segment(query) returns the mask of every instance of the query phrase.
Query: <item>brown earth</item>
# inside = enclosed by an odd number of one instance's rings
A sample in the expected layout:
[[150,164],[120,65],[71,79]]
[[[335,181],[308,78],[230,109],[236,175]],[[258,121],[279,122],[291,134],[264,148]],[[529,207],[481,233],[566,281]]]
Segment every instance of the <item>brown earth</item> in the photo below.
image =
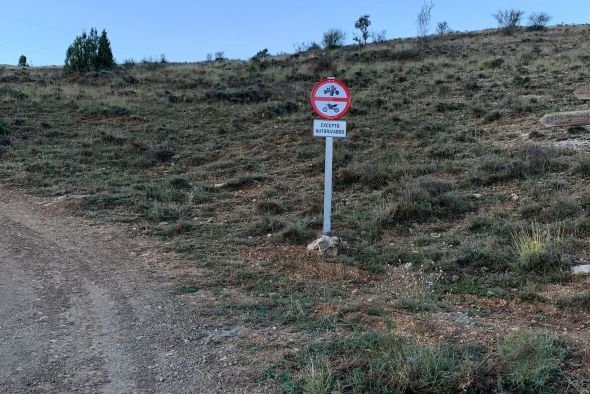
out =
[[241,368],[235,366],[228,368],[235,356],[232,342],[239,329],[214,328],[201,321],[195,314],[189,297],[182,296],[177,291],[179,284],[198,280],[201,273],[174,254],[162,253],[163,245],[130,233],[121,226],[107,225],[97,226],[67,213],[65,200],[32,198],[0,187],[0,301],[0,392],[167,392],[256,392],[262,389],[240,383]]

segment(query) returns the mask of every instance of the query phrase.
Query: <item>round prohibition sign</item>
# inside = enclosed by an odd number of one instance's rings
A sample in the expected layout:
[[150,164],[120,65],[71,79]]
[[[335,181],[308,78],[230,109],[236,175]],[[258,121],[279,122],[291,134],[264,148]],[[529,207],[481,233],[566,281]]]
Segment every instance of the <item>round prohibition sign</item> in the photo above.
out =
[[331,78],[327,78],[317,83],[314,87],[311,94],[311,104],[312,108],[317,115],[324,119],[333,120],[341,118],[349,111],[351,103],[351,98],[349,90],[346,84],[339,80]]

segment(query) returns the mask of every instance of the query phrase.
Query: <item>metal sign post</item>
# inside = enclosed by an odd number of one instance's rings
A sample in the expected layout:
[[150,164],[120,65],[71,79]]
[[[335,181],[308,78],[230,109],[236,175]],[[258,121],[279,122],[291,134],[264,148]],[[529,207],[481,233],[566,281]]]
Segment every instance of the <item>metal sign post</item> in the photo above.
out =
[[333,78],[329,78],[319,82],[312,91],[311,98],[311,104],[315,113],[325,120],[319,120],[317,119],[313,121],[313,135],[316,137],[325,137],[325,167],[324,190],[323,225],[323,235],[329,235],[331,231],[332,187],[333,147],[333,138],[346,138],[346,122],[337,120],[347,113],[351,104],[351,97],[347,86],[342,82]]
[[332,186],[333,153],[333,137],[325,137],[325,168],[324,191],[323,221],[323,234],[328,236],[331,231]]

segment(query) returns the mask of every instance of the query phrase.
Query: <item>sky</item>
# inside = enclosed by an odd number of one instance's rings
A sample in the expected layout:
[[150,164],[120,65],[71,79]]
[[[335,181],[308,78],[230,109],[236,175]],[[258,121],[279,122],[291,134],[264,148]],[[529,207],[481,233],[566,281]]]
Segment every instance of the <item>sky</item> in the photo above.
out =
[[[372,23],[369,30],[377,32],[385,30],[387,39],[416,36],[416,17],[422,5],[422,0],[194,0],[101,0],[97,1],[77,0],[0,0],[0,9],[3,17],[0,26],[0,64],[16,64],[21,54],[25,55],[32,66],[63,65],[66,50],[76,36],[92,27],[107,31],[115,58],[119,63],[129,59],[159,58],[162,53],[169,62],[190,62],[204,60],[208,53],[224,52],[226,58],[247,59],[266,47],[271,54],[295,52],[294,45],[313,41],[321,42],[322,34],[332,28],[338,28],[347,33],[347,43],[351,43],[354,23],[360,16],[368,14]],[[545,12],[552,16],[551,24],[571,24],[590,23],[590,0],[433,0],[432,25],[444,20],[455,31],[470,31],[496,27],[492,14],[499,9],[514,8],[527,12]]]

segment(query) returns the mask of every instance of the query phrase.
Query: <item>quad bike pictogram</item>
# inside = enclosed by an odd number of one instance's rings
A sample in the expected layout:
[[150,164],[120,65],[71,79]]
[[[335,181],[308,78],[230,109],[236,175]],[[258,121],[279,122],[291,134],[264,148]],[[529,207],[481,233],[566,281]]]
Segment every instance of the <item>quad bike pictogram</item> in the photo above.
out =
[[325,89],[324,90],[324,94],[330,94],[330,96],[339,95],[340,92],[339,91],[334,85],[329,85],[331,86]]

